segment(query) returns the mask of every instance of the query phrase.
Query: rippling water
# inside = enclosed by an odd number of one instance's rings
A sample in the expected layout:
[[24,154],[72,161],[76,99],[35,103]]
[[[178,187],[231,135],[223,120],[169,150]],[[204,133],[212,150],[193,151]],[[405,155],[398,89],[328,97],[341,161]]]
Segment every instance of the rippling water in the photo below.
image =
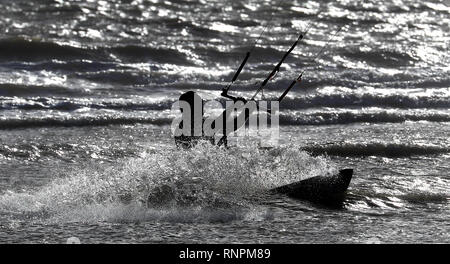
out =
[[[0,1],[0,130],[0,240],[4,242],[59,243],[74,235],[87,243],[116,242],[279,242],[283,243],[314,242],[449,242],[450,158],[450,1],[212,1],[208,0],[178,1],[41,1]],[[276,98],[301,71],[305,70],[302,83],[291,91],[280,106],[281,146],[271,150],[261,150],[250,145],[226,152],[202,145],[190,152],[177,151],[170,137],[171,105],[183,91],[194,90],[207,99],[217,99],[245,55],[265,29],[241,75],[229,92],[249,98],[296,38],[308,28],[308,32],[263,92],[267,99]],[[314,175],[331,173],[343,167],[356,168],[344,209],[332,210],[289,198],[263,195],[265,189]],[[180,198],[162,206],[148,208],[144,204],[150,190],[165,185],[175,177],[180,184],[172,187]],[[313,58],[341,26],[343,30],[333,38],[318,59]]]

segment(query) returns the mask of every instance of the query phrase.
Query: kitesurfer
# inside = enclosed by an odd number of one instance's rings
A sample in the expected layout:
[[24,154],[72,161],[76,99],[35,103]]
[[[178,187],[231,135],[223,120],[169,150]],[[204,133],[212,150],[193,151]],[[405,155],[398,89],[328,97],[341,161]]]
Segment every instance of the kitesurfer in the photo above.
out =
[[[221,130],[216,132],[222,132],[212,135],[205,133],[204,126],[205,122],[204,111],[204,100],[196,93],[192,91],[189,91],[182,94],[179,98],[179,102],[182,103],[189,107],[190,111],[183,111],[183,107],[180,107],[183,117],[177,128],[176,135],[174,138],[177,146],[185,148],[189,148],[195,146],[200,140],[208,141],[213,144],[227,147],[227,136],[244,125],[249,118],[250,112],[248,108],[244,109],[243,113],[236,117],[230,122],[230,110],[236,109],[236,105],[240,102],[241,107],[248,102],[244,98],[228,96],[227,98],[232,99],[235,105],[233,105],[223,111],[221,115],[213,120],[211,124],[211,129],[215,129],[219,122],[224,122]],[[183,123],[187,120],[190,120],[190,129],[182,129],[186,124]],[[216,142],[216,137],[220,139]],[[238,122],[243,120],[245,122]]]

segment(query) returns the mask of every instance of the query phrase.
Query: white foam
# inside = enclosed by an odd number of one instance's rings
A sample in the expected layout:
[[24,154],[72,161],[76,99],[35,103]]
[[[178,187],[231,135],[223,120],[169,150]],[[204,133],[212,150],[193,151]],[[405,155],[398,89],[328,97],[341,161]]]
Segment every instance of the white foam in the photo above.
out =
[[[39,190],[20,193],[8,192],[0,196],[0,211],[18,215],[32,215],[41,220],[48,220],[60,222],[81,222],[104,221],[118,222],[137,221],[231,221],[237,219],[264,219],[267,215],[267,211],[249,198],[271,188],[321,174],[333,173],[337,170],[328,159],[321,157],[313,158],[296,146],[274,148],[269,151],[252,147],[245,147],[226,150],[206,143],[199,145],[191,150],[181,150],[167,149],[144,154],[142,158],[133,158],[105,167],[91,166],[58,178]],[[167,186],[174,195],[156,205],[151,200],[148,208],[147,203],[148,195],[162,186]],[[157,197],[163,195],[156,192]]]

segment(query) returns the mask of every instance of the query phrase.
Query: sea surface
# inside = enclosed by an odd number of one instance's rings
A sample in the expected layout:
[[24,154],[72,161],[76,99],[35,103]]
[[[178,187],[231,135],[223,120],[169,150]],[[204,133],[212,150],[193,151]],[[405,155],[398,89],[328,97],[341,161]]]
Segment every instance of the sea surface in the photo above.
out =
[[[78,237],[82,243],[450,243],[450,1],[389,0],[385,1],[280,1],[166,0],[56,1],[0,0],[0,181],[0,243],[65,243],[69,237]],[[272,149],[260,148],[257,142],[242,140],[241,146],[223,150],[203,143],[191,150],[178,150],[171,137],[172,105],[183,91],[194,90],[206,99],[219,99],[221,89],[227,85],[248,50],[254,46],[249,61],[229,93],[249,98],[301,33],[305,36],[263,91],[266,99],[276,99],[304,69],[303,79],[280,104],[280,144]],[[337,209],[266,193],[268,189],[309,177],[332,174],[343,168],[353,168],[355,172],[343,208]],[[177,199],[146,203],[153,192],[169,187]]]

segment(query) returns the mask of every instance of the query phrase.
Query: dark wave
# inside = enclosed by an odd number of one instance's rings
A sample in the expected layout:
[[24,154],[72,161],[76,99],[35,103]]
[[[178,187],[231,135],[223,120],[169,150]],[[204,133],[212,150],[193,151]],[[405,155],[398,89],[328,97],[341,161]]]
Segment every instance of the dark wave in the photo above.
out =
[[96,126],[121,125],[129,125],[143,123],[141,124],[167,125],[172,123],[172,119],[168,118],[153,118],[129,117],[98,116],[94,117],[83,117],[62,119],[58,118],[44,118],[22,119],[12,119],[0,120],[0,129],[21,129],[26,128],[49,127],[73,127]]
[[10,61],[12,62],[3,62],[2,66],[15,70],[38,71],[47,70],[45,71],[62,72],[66,72],[71,73],[75,72],[80,73],[102,71],[107,71],[114,70],[118,71],[127,70],[128,68],[117,64],[113,62],[91,61],[87,60],[60,61],[52,60],[52,61],[26,62]]
[[8,96],[6,97],[15,96],[43,96],[47,95],[56,96],[78,96],[90,94],[90,93],[84,90],[80,89],[70,89],[66,87],[56,86],[50,86],[30,85],[12,84],[4,83],[0,85],[0,96]]
[[[448,88],[450,85],[450,78],[446,75],[441,75],[421,76],[418,74],[403,74],[387,75],[379,73],[371,73],[369,79],[364,71],[342,71],[337,75],[331,72],[325,72],[321,71],[317,73],[314,69],[310,69],[306,68],[307,77],[303,78],[300,85],[294,86],[293,91],[302,90],[312,91],[312,90],[328,86],[343,87],[354,89],[358,89],[369,86],[369,87],[382,89],[389,88],[395,89],[426,88]],[[266,90],[281,91],[288,87],[294,78],[296,78],[296,74],[290,74],[282,73],[282,78],[271,81],[267,86]],[[250,84],[246,85],[238,84],[233,87],[244,90],[252,89],[256,89],[255,85],[251,86]],[[264,72],[268,72],[273,68],[269,68],[262,70],[263,66],[259,66],[257,71]],[[259,82],[265,75],[260,73],[263,76],[261,77],[256,74],[249,76],[253,78],[257,77]],[[297,72],[305,68],[300,66],[295,68]],[[244,80],[249,78],[241,78]],[[231,78],[230,76],[227,80]]]
[[68,45],[42,41],[30,40],[19,38],[0,39],[0,62],[21,61],[31,62],[56,60],[84,60],[107,61],[114,61],[111,55],[118,56],[122,61],[133,62],[142,62],[169,63],[179,65],[192,65],[185,55],[173,49],[160,48],[156,48],[134,45],[121,45],[113,47],[103,47],[99,46],[94,48],[76,47]]
[[166,63],[180,65],[193,65],[193,63],[188,60],[185,55],[175,50],[171,49],[157,48],[145,47],[133,45],[129,45],[125,46],[114,47],[109,49],[112,53],[120,57],[122,60],[134,62],[143,62]]
[[101,109],[118,110],[130,111],[135,110],[135,111],[150,110],[163,110],[170,109],[175,100],[166,100],[154,103],[140,102],[135,102],[127,100],[110,101],[94,100],[96,99],[88,100],[67,99],[61,100],[39,97],[41,98],[33,98],[19,101],[19,102],[12,100],[5,100],[0,103],[0,110],[10,110],[14,109],[25,110],[49,110],[68,111],[72,111],[83,108],[88,108],[97,110]]
[[396,157],[408,157],[416,155],[433,155],[450,153],[450,147],[445,147],[430,145],[401,144],[391,143],[363,143],[359,144],[349,143],[334,143],[336,144],[318,145],[313,145],[302,147],[302,149],[315,155],[320,155],[325,154],[335,156],[341,156],[345,157],[352,156],[373,156]]
[[407,201],[411,203],[421,204],[430,203],[447,203],[450,199],[450,195],[445,193],[435,193],[423,192],[417,191],[419,192],[410,193],[400,196],[400,198]]
[[322,95],[312,95],[304,97],[290,98],[285,98],[282,103],[281,107],[289,109],[302,109],[314,107],[331,107],[335,108],[352,107],[387,107],[408,109],[415,108],[450,108],[450,102],[449,98],[443,97],[419,97],[393,94],[389,95],[381,96],[373,94],[342,94]]
[[370,65],[375,66],[395,67],[402,66],[407,66],[412,64],[418,60],[406,53],[400,52],[393,50],[378,50],[370,51],[352,50],[348,50],[341,53],[348,58],[354,59],[358,61],[364,61]]
[[279,119],[281,125],[332,125],[358,123],[399,123],[407,121],[419,121],[442,122],[450,122],[450,115],[433,113],[423,114],[417,115],[385,112],[371,113],[361,113],[343,112],[339,113],[321,112],[299,116],[294,116],[281,113]]
[[4,39],[0,41],[0,61],[36,61],[58,59],[62,60],[73,59],[93,59],[98,56],[93,53],[93,50],[84,49],[50,42],[32,41],[20,38],[13,39]]
[[149,85],[153,80],[151,74],[146,72],[142,73],[137,73],[132,71],[118,70],[112,71],[100,71],[88,73],[78,73],[74,74],[80,79],[84,79],[92,82],[102,84],[109,84],[126,86],[145,85]]

